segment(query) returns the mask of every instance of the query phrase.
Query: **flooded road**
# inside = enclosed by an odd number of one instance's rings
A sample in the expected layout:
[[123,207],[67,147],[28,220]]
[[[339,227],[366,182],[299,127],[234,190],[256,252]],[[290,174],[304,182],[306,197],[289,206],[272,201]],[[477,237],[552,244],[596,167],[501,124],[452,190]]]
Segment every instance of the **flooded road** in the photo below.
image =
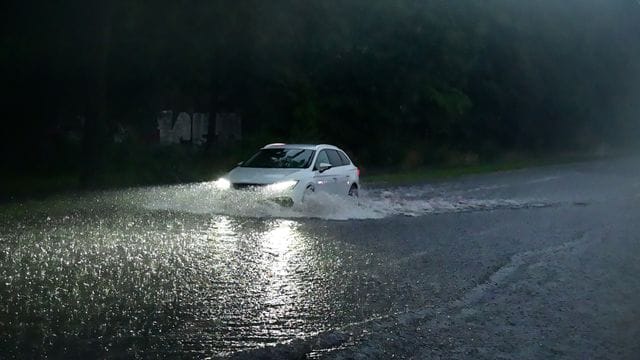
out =
[[246,192],[230,194],[217,192],[211,183],[145,188],[57,197],[0,207],[0,358],[191,357],[268,357],[387,358],[391,356],[421,358],[537,358],[550,356],[574,358],[629,358],[640,351],[637,340],[640,336],[640,234],[640,158],[547,167],[467,177],[451,181],[401,187],[374,186],[364,190],[357,201],[321,195],[301,207],[287,208],[256,200],[257,194]]

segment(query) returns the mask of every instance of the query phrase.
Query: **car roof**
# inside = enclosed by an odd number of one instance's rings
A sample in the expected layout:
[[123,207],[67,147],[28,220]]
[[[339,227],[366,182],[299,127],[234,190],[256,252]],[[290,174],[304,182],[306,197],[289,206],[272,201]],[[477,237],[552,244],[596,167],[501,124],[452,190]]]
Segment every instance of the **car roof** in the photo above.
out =
[[337,147],[332,145],[326,144],[293,144],[277,143],[273,143],[267,145],[263,147],[263,149],[274,148],[297,149],[301,149],[318,150],[326,148],[336,149],[341,150]]

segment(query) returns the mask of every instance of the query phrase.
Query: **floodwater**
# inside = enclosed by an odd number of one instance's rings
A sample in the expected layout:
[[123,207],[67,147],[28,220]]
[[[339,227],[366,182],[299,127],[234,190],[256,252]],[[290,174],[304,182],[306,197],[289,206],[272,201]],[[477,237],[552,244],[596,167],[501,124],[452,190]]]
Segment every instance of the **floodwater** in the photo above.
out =
[[[359,200],[321,195],[300,207],[286,208],[258,200],[259,194],[248,192],[221,193],[210,183],[144,188],[55,197],[45,200],[3,205],[0,210],[0,354],[10,357],[133,357],[172,356],[215,357],[312,336],[323,332],[414,309],[424,308],[454,295],[438,284],[439,294],[434,294],[433,283],[422,287],[418,276],[409,285],[400,264],[411,257],[396,258],[365,244],[378,238],[383,224],[398,224],[408,219],[427,219],[433,216],[474,212],[533,210],[570,204],[597,201],[598,196],[585,197],[558,187],[557,171],[515,173],[501,177],[472,177],[453,182],[402,187],[374,187],[361,192]],[[406,238],[393,239],[393,235],[383,240],[389,244]]]

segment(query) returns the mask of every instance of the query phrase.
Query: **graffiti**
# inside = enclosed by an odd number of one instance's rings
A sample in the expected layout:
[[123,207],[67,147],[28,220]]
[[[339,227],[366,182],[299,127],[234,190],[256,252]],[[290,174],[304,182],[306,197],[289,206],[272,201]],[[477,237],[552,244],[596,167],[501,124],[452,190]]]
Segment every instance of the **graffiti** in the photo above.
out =
[[185,112],[180,112],[174,123],[173,118],[173,111],[162,111],[159,115],[157,121],[158,125],[160,144],[178,144],[184,142],[190,142],[196,145],[201,145],[207,142],[207,138],[209,129],[209,114],[199,113],[194,113],[192,116]]
[[[195,145],[204,145],[209,139],[209,121],[210,115],[207,113],[197,113],[189,114],[185,112],[180,112],[174,120],[173,111],[167,110],[159,113],[157,120],[157,127],[159,131],[159,140],[161,144],[165,145],[185,143],[191,143]],[[241,129],[242,119],[237,113],[217,113],[215,117],[215,142],[222,144],[227,144],[234,141],[240,140],[242,135]]]
[[207,142],[207,137],[209,129],[209,114],[199,113],[194,113],[192,121],[192,142],[197,145],[201,145]]

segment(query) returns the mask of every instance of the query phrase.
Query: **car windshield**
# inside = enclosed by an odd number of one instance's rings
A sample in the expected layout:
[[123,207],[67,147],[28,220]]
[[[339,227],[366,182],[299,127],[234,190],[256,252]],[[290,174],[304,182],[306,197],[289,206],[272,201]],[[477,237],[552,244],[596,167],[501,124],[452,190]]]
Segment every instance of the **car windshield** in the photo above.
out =
[[309,167],[315,151],[307,149],[286,148],[280,148],[276,149],[262,149],[241,165],[242,167],[263,168],[304,168]]

